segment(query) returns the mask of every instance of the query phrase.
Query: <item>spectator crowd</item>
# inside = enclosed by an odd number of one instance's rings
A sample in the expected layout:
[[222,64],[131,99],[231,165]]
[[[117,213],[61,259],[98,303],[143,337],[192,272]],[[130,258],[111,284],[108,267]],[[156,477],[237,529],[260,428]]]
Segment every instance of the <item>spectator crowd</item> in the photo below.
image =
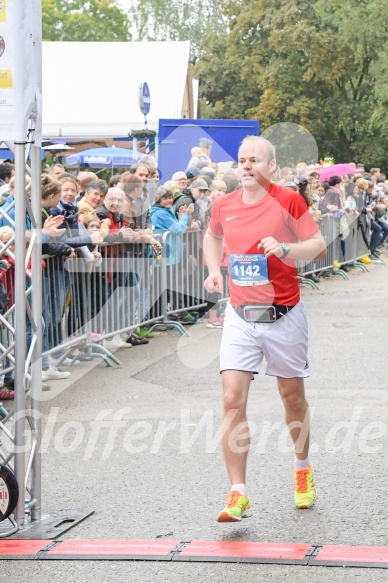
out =
[[[82,358],[82,345],[67,351],[63,343],[82,334],[87,324],[89,337],[109,351],[147,344],[154,336],[147,324],[162,314],[161,298],[152,296],[152,271],[158,269],[161,253],[165,259],[167,274],[167,299],[171,316],[184,325],[194,324],[207,313],[207,327],[217,329],[223,328],[222,308],[216,295],[190,297],[181,282],[182,270],[195,270],[200,265],[206,269],[198,242],[207,228],[215,199],[240,188],[235,164],[215,164],[201,147],[193,147],[187,168],[176,172],[161,184],[161,175],[153,156],[145,156],[127,171],[112,176],[108,184],[91,171],[81,171],[75,176],[58,163],[50,167],[41,177],[41,193],[43,271],[42,314],[43,340],[42,379],[44,383],[70,377],[70,371],[61,369]],[[278,168],[272,180],[303,197],[310,213],[320,223],[330,216],[337,220],[342,239],[346,239],[347,228],[352,225],[360,234],[369,253],[360,259],[366,262],[381,262],[380,254],[388,244],[388,181],[379,168],[371,168],[367,173],[363,164],[354,165],[354,172],[341,176],[331,176],[327,182],[321,182],[319,171],[310,171],[305,163],[293,167]],[[12,163],[2,163],[0,169],[0,280],[8,295],[8,310],[14,304],[14,278],[15,178]],[[8,357],[3,360],[3,380],[0,390],[0,401],[14,398],[14,390],[11,361]],[[5,350],[12,341],[8,328],[1,327],[1,343]],[[27,248],[30,240],[31,221],[27,212],[25,224]],[[223,273],[227,279],[228,250],[224,248]],[[31,341],[31,325],[27,317],[26,343],[29,348]],[[196,234],[188,248],[184,233]],[[30,285],[31,267],[30,262],[27,267],[26,287]],[[27,196],[30,189],[30,178],[26,174],[25,185]],[[319,273],[307,275],[315,281],[319,280]],[[196,309],[199,304],[206,304],[202,310]]]

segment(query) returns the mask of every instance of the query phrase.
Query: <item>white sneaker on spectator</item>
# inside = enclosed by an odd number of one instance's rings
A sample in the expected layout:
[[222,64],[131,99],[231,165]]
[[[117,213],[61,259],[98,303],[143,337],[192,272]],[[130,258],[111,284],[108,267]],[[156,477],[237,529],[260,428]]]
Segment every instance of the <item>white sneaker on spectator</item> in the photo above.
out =
[[70,376],[70,372],[62,372],[56,369],[54,365],[50,365],[48,369],[42,371],[42,381],[51,380],[56,380],[65,379],[69,377]]
[[104,341],[103,346],[108,349],[131,348],[131,344],[128,344],[121,338],[119,334],[116,334],[112,339]]
[[208,328],[219,329],[223,329],[222,323],[216,320],[208,320],[207,323],[206,327]]
[[62,361],[60,361],[60,358],[56,358],[51,356],[49,356],[49,364],[54,366],[54,367],[63,365],[64,366],[70,366],[72,362],[72,360],[68,358],[66,358]]
[[115,336],[116,341],[119,345],[120,348],[130,348],[133,346],[130,344],[126,344],[127,334],[119,334]]

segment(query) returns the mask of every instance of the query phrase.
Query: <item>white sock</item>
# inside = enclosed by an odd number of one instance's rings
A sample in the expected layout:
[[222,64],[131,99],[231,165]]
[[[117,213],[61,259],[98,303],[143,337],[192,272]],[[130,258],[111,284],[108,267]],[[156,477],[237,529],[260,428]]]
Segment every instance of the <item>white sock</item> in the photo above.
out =
[[311,464],[310,463],[309,457],[308,457],[304,460],[300,460],[296,458],[295,457],[294,466],[295,470],[298,470],[305,469],[309,468]]
[[233,484],[231,488],[231,491],[239,491],[242,495],[246,496],[247,494],[247,489],[245,484]]

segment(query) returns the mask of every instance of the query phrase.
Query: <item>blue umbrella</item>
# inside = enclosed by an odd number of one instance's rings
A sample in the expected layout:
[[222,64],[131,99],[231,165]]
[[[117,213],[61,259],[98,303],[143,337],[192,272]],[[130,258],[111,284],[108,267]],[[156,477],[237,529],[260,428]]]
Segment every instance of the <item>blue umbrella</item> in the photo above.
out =
[[[7,149],[0,149],[0,160],[1,160],[7,159],[14,160],[14,154],[11,150]],[[45,152],[41,151],[41,160],[44,160],[44,153]],[[31,154],[30,152],[28,158],[31,159]]]
[[93,168],[103,168],[124,167],[128,167],[138,162],[138,161],[144,154],[140,153],[136,153],[131,150],[123,148],[117,148],[114,146],[111,147],[95,148],[76,153],[66,157],[64,161],[67,166],[77,166],[81,165]]

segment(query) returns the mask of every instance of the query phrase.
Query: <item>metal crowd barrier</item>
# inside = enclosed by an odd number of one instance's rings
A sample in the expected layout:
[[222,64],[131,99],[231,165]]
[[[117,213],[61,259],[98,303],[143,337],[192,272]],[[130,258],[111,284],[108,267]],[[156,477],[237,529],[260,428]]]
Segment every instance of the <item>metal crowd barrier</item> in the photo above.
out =
[[119,360],[102,345],[103,341],[111,339],[115,335],[135,330],[138,326],[155,322],[163,318],[159,313],[153,318],[149,318],[150,306],[155,300],[154,296],[161,293],[160,274],[151,247],[138,244],[102,244],[99,248],[101,255],[100,260],[88,261],[82,257],[67,260],[55,257],[47,258],[44,282],[45,303],[47,310],[43,317],[48,323],[45,331],[44,356],[54,353],[60,361],[68,357],[82,359],[82,355],[74,355],[74,348],[81,349],[87,358],[94,357],[102,358],[107,364],[120,364]]
[[[98,264],[88,263],[82,258],[67,260],[55,257],[46,258],[44,304],[47,308],[43,318],[48,323],[45,328],[44,355],[54,354],[61,359],[71,357],[75,346],[81,347],[88,356],[103,358],[110,365],[111,353],[100,343],[118,334],[130,333],[140,326],[162,324],[177,327],[182,333],[186,332],[178,322],[190,310],[197,310],[207,306],[203,284],[205,278],[202,260],[202,236],[200,232],[190,232],[180,238],[168,232],[159,238],[162,248],[160,256],[153,253],[151,246],[125,244],[101,245],[102,258]],[[169,250],[179,246],[179,257],[171,259]]]
[[369,250],[362,237],[359,227],[359,222],[357,218],[354,214],[345,215],[348,227],[348,233],[341,233],[341,228],[340,221],[330,214],[324,214],[318,221],[319,227],[327,248],[327,253],[325,259],[306,263],[307,262],[297,261],[298,272],[302,282],[316,288],[317,287],[314,282],[305,277],[319,271],[324,275],[339,275],[348,280],[346,273],[341,267],[345,265],[351,265],[367,271],[367,267],[358,261],[362,257],[369,254]]
[[[163,253],[164,263],[163,268],[166,273],[166,311],[161,310],[165,321],[173,316],[181,318],[189,311],[196,311],[207,307],[206,294],[203,285],[206,278],[202,244],[203,238],[201,231],[188,231],[180,239],[169,232],[166,232],[163,237]],[[180,256],[179,262],[175,263],[172,258],[174,246],[179,247],[175,250]]]
[[[202,287],[208,273],[203,257],[202,243],[203,235],[199,230],[178,237],[169,232],[158,238],[163,246],[161,255],[155,255],[151,246],[122,244],[100,246],[102,257],[100,262],[91,263],[82,258],[66,260],[62,257],[44,257],[45,265],[43,272],[43,358],[53,354],[61,361],[67,358],[101,358],[109,365],[121,363],[104,345],[102,340],[108,340],[117,334],[130,333],[141,325],[162,325],[173,326],[185,334],[184,319],[189,312],[205,313],[208,307],[208,295]],[[298,273],[302,282],[311,282],[304,277],[315,272],[347,275],[337,266],[349,264],[366,269],[357,259],[369,253],[356,219],[349,222],[349,231],[345,239],[341,234],[339,221],[331,215],[324,215],[318,222],[327,247],[326,259],[309,263],[297,262]],[[14,366],[14,305],[1,318],[0,347],[0,360],[3,369],[1,374],[12,373]],[[5,281],[10,298],[14,298],[13,277],[8,277]],[[221,303],[228,298],[228,282],[225,276],[225,289]],[[74,356],[75,347],[82,351],[81,355]],[[27,329],[27,348],[29,334]]]

